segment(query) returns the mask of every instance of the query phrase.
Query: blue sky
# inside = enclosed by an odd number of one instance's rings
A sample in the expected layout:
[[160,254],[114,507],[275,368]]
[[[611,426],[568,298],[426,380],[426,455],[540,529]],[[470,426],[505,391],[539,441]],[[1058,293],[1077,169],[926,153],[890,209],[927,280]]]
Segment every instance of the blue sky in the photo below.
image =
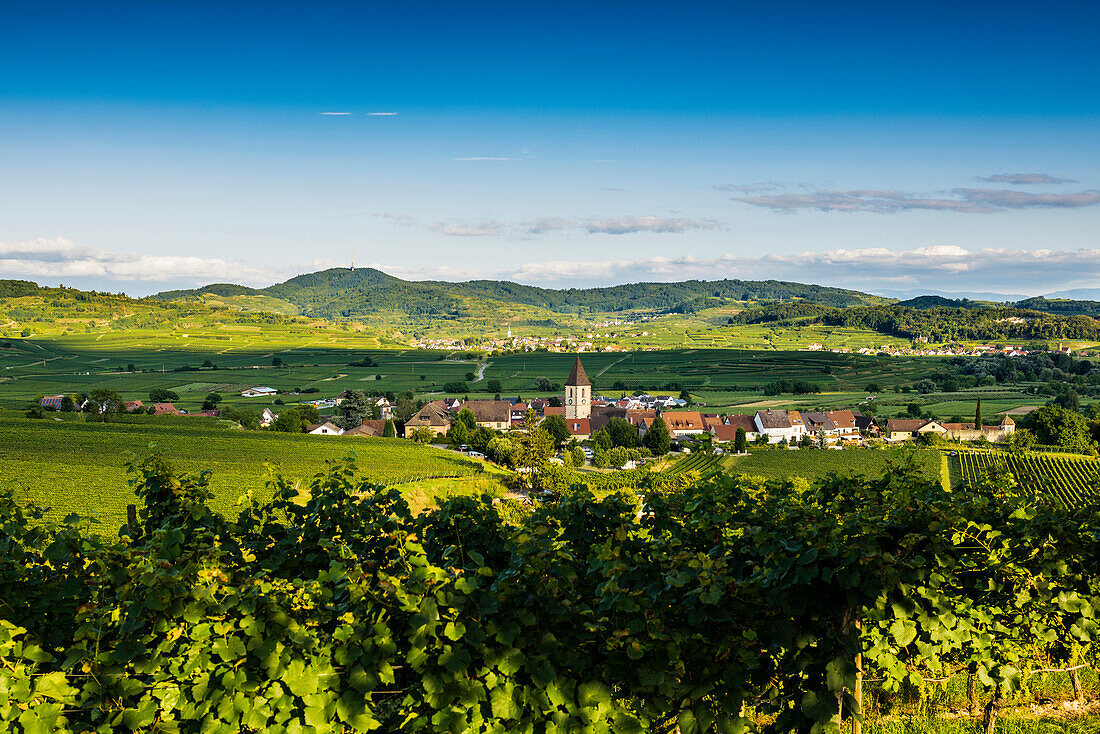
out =
[[355,259],[407,278],[499,277],[552,286],[718,277],[779,278],[885,291],[1038,293],[1100,286],[1100,51],[1095,41],[1100,7],[1090,3],[634,3],[589,4],[137,3],[6,4],[0,11],[0,271],[6,276],[140,293],[222,280],[260,285]]

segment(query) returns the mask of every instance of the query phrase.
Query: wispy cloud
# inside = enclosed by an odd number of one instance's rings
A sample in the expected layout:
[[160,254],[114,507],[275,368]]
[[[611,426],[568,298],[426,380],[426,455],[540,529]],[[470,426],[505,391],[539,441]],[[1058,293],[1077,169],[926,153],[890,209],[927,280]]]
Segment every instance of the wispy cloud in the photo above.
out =
[[365,113],[368,116],[397,116],[399,112],[393,111],[373,111]]
[[752,196],[732,197],[735,201],[783,212],[802,210],[814,210],[828,212],[864,211],[878,213],[892,213],[916,210],[927,210],[975,213],[988,213],[1008,209],[1045,208],[1076,208],[1100,204],[1100,192],[1092,191],[1064,194],[1037,194],[1012,190],[957,188],[950,192],[952,198],[923,197],[909,193],[886,190],[836,190],[816,191],[804,194],[787,193]]
[[326,111],[318,113],[321,116],[350,116],[355,114],[351,112],[337,111]]
[[[474,222],[452,221],[421,225],[432,231],[453,236],[504,236],[519,237],[543,235],[551,233],[616,235],[640,233],[681,233],[693,230],[710,230],[719,228],[718,222],[707,220],[694,220],[674,217],[636,216],[620,216],[588,219],[574,219],[563,217],[545,217],[513,223],[508,223],[493,219]],[[405,226],[411,226],[417,222],[411,218],[384,212],[378,215]]]
[[1004,183],[1016,185],[1047,184],[1054,184],[1077,183],[1077,181],[1071,179],[1054,177],[1045,173],[1002,173],[979,178],[979,180],[995,183]]
[[744,183],[735,183],[719,184],[711,186],[716,190],[726,192],[748,194],[776,191],[795,188],[803,190],[811,188],[810,184],[804,183],[796,183],[772,181],[760,181],[762,182]]
[[456,161],[510,161],[519,160],[518,158],[505,156],[467,156],[463,157],[457,157],[452,160]]
[[553,287],[578,287],[644,281],[712,280],[725,278],[774,279],[839,286],[871,291],[896,288],[939,290],[978,290],[1038,294],[1065,288],[1095,286],[1100,278],[1100,249],[1070,251],[987,248],[972,250],[952,245],[937,245],[903,250],[880,248],[840,249],[749,257],[727,254],[717,257],[659,257],[632,259],[568,261],[564,260],[534,261],[508,268],[451,267],[405,268],[377,265],[381,269],[401,277],[459,279],[492,278]]

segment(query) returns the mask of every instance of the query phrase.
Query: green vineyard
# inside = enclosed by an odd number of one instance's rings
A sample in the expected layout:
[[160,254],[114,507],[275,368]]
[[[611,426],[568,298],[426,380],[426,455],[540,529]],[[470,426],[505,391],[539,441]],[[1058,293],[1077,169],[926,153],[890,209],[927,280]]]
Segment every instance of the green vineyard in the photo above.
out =
[[678,474],[688,472],[698,472],[703,479],[723,471],[722,459],[718,456],[703,454],[691,454],[686,458],[679,460],[668,470],[668,474]]
[[1002,453],[961,452],[950,460],[956,464],[958,480],[965,486],[974,487],[979,486],[988,472],[1000,463],[1014,475],[1019,486],[1025,492],[1052,495],[1069,508],[1088,502],[1096,501],[1100,487],[1100,460],[1088,458],[1075,458],[1032,453],[1021,455]]

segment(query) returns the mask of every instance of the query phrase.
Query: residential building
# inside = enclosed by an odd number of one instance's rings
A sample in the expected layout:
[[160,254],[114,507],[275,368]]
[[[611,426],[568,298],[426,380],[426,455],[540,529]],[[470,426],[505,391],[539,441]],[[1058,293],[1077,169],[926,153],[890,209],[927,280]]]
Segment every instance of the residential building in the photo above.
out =
[[799,411],[771,410],[757,412],[754,418],[758,433],[767,435],[769,443],[778,443],[785,440],[789,443],[797,442],[807,433],[805,423]]
[[408,439],[417,428],[427,428],[431,430],[438,436],[445,436],[456,418],[444,407],[443,401],[433,401],[426,404],[415,414],[405,422],[404,431],[404,437]]
[[180,415],[180,411],[171,403],[155,403],[153,406],[153,415],[157,416],[166,415]]
[[671,434],[676,437],[691,435],[700,435],[708,430],[699,411],[665,411],[661,415]]
[[946,428],[936,420],[922,419],[888,419],[887,424],[887,439],[891,441],[899,441],[912,440],[922,435],[930,433],[944,437],[948,432]]
[[129,413],[141,411],[144,408],[142,400],[135,400],[131,401],[125,401],[123,404],[123,411]]
[[341,435],[343,431],[336,425],[327,421],[322,423],[307,425],[305,432],[312,435]]
[[269,427],[279,416],[268,408],[265,408],[261,415],[259,423],[261,427]]
[[592,436],[591,422],[589,418],[576,418],[572,419],[566,418],[566,426],[572,437],[579,441],[587,440]]
[[738,428],[744,429],[748,441],[755,441],[759,435],[753,416],[737,414],[730,414],[726,415],[704,415],[703,419],[707,427],[707,431],[714,437],[714,441],[718,443],[726,443],[731,442],[735,439]]
[[473,412],[477,426],[490,428],[496,430],[506,430],[511,427],[512,413],[512,406],[508,401],[484,400],[472,400],[465,403],[461,406]]

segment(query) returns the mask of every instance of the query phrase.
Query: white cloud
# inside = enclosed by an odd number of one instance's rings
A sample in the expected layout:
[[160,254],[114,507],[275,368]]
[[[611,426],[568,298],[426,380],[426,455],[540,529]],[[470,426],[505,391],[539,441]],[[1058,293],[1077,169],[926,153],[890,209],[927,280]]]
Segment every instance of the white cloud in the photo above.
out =
[[519,160],[518,158],[503,156],[468,156],[464,157],[457,157],[452,160],[456,161],[510,161]]
[[397,116],[399,112],[393,111],[375,111],[366,113],[367,116]]
[[350,116],[355,114],[351,112],[335,111],[327,111],[318,113],[319,115],[324,116]]
[[43,279],[84,278],[106,281],[129,281],[169,283],[205,283],[223,281],[247,284],[267,284],[294,271],[293,267],[270,267],[215,258],[113,252],[79,245],[67,238],[40,238],[23,242],[0,242],[0,271],[11,276]]

